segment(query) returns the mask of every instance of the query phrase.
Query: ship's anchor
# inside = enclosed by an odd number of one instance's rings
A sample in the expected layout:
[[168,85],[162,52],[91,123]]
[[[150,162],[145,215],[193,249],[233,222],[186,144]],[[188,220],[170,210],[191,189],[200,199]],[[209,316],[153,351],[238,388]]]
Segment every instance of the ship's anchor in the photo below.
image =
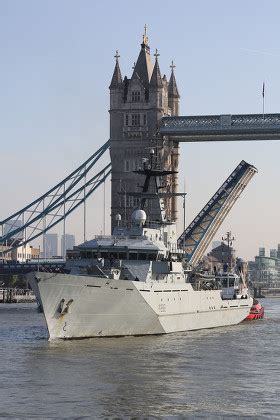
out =
[[62,299],[60,302],[59,306],[58,307],[58,311],[60,314],[60,316],[62,316],[66,314],[67,313],[68,313],[70,305],[72,304],[73,300],[74,299],[70,299],[67,303],[65,303],[65,299]]

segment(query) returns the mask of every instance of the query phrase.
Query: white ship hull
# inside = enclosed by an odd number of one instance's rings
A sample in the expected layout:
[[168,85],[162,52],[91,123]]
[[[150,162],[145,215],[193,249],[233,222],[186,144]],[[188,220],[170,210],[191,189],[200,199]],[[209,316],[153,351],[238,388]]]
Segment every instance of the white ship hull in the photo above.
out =
[[221,300],[221,291],[217,290],[207,291],[194,291],[190,283],[179,283],[147,282],[107,279],[95,277],[48,273],[32,273],[29,277],[29,281],[35,293],[42,303],[50,339],[66,339],[107,336],[118,336],[160,334],[225,326],[237,324],[244,320],[249,313],[253,301],[252,298],[228,300]]

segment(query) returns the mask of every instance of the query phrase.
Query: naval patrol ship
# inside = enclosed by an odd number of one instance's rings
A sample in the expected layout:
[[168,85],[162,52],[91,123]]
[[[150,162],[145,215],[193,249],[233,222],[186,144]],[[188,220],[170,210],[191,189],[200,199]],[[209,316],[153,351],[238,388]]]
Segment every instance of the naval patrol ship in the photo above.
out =
[[[184,259],[184,250],[177,247],[176,223],[167,220],[164,204],[164,198],[172,193],[161,192],[160,184],[163,178],[175,172],[158,169],[153,163],[152,159],[143,163],[143,168],[134,172],[146,177],[142,192],[130,194],[139,198],[139,207],[133,211],[131,223],[123,227],[120,215],[116,216],[118,223],[111,236],[98,236],[75,247],[75,256],[67,260],[65,273],[34,272],[29,274],[29,282],[43,310],[50,339],[71,339],[91,337],[130,336],[170,333],[233,325],[242,322],[249,314],[253,301],[237,274],[225,273],[218,278],[214,276],[192,276],[186,266]],[[146,210],[149,200],[157,200],[159,217],[155,221],[148,217]]]

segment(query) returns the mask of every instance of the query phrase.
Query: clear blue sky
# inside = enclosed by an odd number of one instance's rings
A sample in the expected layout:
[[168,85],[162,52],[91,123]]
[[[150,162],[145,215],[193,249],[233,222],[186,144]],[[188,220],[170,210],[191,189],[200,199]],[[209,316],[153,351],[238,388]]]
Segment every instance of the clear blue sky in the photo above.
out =
[[[158,47],[161,72],[169,75],[171,59],[175,61],[177,82],[181,97],[180,115],[252,113],[262,112],[262,82],[266,81],[266,112],[280,112],[280,80],[279,76],[280,60],[279,31],[280,1],[179,1],[171,2],[154,0],[150,2],[71,0],[0,0],[0,44],[1,64],[0,79],[1,197],[0,220],[45,191],[81,163],[109,138],[109,85],[113,71],[115,50],[119,49],[122,74],[130,77],[133,63],[137,59],[144,23],[148,25],[149,42],[152,52]],[[259,171],[229,215],[216,239],[229,229],[235,234],[237,252],[245,258],[253,257],[259,246],[275,247],[280,240],[279,218],[280,204],[278,185],[280,178],[280,142],[186,144],[181,146],[181,188],[185,178],[188,194],[188,222],[192,219],[242,158],[255,165]],[[92,197],[88,236],[100,232],[102,221],[102,206]],[[79,234],[81,219],[76,215],[68,222],[68,231],[83,239]]]

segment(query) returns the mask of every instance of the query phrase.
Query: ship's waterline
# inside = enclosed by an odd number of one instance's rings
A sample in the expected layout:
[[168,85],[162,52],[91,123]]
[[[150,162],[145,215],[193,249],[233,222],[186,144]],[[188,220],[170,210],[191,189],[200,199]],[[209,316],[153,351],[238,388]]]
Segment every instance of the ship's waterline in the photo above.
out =
[[61,274],[45,273],[31,275],[30,285],[36,284],[44,304],[44,311],[49,331],[50,339],[59,338],[82,338],[89,337],[139,335],[159,334],[216,327],[236,324],[245,319],[249,312],[252,302],[251,298],[244,299],[222,300],[220,290],[194,291],[192,285],[187,283],[171,284],[153,282],[149,283],[137,281],[102,279]]

